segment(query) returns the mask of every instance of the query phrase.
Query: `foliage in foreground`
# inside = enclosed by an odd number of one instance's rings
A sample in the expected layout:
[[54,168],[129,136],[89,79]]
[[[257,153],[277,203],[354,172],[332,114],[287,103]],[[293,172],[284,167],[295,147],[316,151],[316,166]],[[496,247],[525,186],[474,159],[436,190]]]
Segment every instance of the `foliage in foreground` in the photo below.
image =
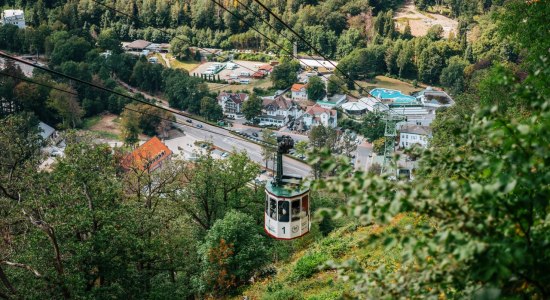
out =
[[[342,275],[349,275],[356,288],[358,298],[472,298],[483,297],[487,299],[516,297],[538,299],[550,298],[550,254],[547,249],[550,244],[550,139],[547,133],[550,129],[550,100],[548,91],[550,70],[547,52],[537,46],[529,47],[534,41],[521,37],[516,40],[520,45],[533,51],[539,49],[536,56],[530,56],[524,67],[530,72],[523,81],[503,66],[495,66],[477,86],[472,96],[478,100],[473,106],[473,115],[465,114],[446,126],[456,135],[446,143],[438,142],[437,146],[423,153],[421,173],[413,183],[392,181],[359,173],[351,175],[345,173],[319,184],[330,191],[345,193],[349,200],[340,212],[357,217],[364,225],[373,222],[385,225],[401,212],[415,212],[429,218],[430,225],[422,227],[421,234],[397,236],[387,240],[387,244],[403,247],[402,265],[396,270],[389,270],[383,266],[375,270],[368,270],[353,260],[338,266]],[[529,13],[528,23],[537,24],[543,14],[536,4],[516,4]],[[512,34],[537,35],[530,26],[520,28],[506,27]]]

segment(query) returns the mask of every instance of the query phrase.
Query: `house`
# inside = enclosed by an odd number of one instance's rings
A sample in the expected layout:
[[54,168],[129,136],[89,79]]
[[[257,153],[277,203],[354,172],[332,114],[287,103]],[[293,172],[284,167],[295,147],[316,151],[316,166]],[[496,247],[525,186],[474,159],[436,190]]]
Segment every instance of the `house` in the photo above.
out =
[[166,162],[170,160],[173,152],[157,137],[153,137],[124,158],[122,162],[122,167],[126,170],[134,169],[142,170],[153,171],[163,166]]
[[147,50],[147,54],[150,50],[146,48],[149,47],[152,43],[148,41],[142,40],[136,40],[124,46],[125,50],[130,51],[135,51],[139,52],[142,51]]
[[235,117],[242,113],[242,107],[243,103],[249,99],[249,95],[244,93],[240,93],[236,94],[223,92],[218,95],[217,99],[218,103],[222,108],[224,115],[231,117]]
[[289,122],[288,121],[296,119],[300,117],[304,112],[298,103],[282,95],[276,95],[278,96],[263,97],[263,107],[262,111],[265,115],[272,116],[284,116],[285,124]]
[[337,128],[337,111],[335,110],[321,107],[319,104],[314,104],[316,105],[308,106],[304,114],[302,115],[301,120],[304,126],[309,129],[314,126],[320,125],[327,126],[333,128]]
[[408,148],[414,145],[418,145],[423,148],[428,148],[429,140],[432,136],[432,132],[431,128],[427,126],[413,125],[406,125],[401,127],[400,132],[400,137],[399,146],[402,148]]
[[296,83],[292,85],[291,90],[291,96],[293,100],[306,100],[308,99],[307,90],[307,85],[305,84]]
[[22,29],[26,27],[25,19],[23,10],[5,10],[1,13],[1,17],[0,20],[2,25],[11,24],[11,25],[15,25]]

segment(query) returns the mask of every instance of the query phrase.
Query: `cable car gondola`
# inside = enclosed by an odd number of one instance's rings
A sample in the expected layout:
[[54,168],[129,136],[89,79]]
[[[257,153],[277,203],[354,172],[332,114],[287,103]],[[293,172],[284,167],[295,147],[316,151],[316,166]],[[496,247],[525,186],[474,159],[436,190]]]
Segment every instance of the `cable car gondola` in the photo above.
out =
[[264,228],[267,234],[275,239],[289,240],[301,237],[309,232],[311,224],[310,221],[310,188],[304,185],[300,176],[286,175],[283,174],[283,155],[289,152],[294,146],[294,142],[292,138],[288,136],[277,137],[277,168],[275,178],[267,182],[265,188],[266,197],[265,200],[264,223]]

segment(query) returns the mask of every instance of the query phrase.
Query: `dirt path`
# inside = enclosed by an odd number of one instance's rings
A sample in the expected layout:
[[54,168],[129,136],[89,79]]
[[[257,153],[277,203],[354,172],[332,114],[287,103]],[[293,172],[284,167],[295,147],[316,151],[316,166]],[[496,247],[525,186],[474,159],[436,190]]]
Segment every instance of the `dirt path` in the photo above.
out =
[[120,130],[120,125],[114,121],[119,116],[112,114],[106,114],[101,117],[101,119],[96,124],[89,128],[92,131],[108,132],[116,135],[120,135],[121,131]]
[[435,25],[441,25],[444,31],[443,38],[447,39],[451,31],[456,35],[457,31],[458,21],[454,20],[441,15],[424,12],[420,12],[416,7],[413,0],[407,0],[405,4],[396,12],[394,18],[398,30],[403,31],[408,21],[411,28],[412,35],[416,37],[426,35],[430,28]]
[[160,54],[164,61],[166,62],[167,68],[171,68],[171,65],[169,59],[167,59],[166,54],[167,53],[162,53]]

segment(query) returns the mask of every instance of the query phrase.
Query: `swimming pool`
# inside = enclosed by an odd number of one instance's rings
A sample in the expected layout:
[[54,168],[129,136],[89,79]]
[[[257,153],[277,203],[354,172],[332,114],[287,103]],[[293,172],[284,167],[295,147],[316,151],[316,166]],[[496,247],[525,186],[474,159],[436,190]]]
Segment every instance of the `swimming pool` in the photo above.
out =
[[396,90],[387,89],[381,88],[376,88],[372,90],[371,89],[370,94],[373,96],[377,98],[384,99],[388,99],[393,100],[394,103],[410,103],[416,101],[416,98],[411,96],[405,95],[400,91]]

